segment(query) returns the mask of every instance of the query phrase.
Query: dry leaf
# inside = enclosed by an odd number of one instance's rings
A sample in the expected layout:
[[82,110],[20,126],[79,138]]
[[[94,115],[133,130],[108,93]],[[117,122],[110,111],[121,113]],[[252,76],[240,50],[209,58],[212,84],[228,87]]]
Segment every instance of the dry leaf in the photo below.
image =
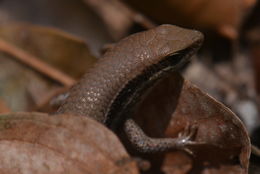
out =
[[[188,172],[195,174],[205,173],[210,174],[216,171],[224,173],[233,172],[246,174],[248,167],[250,151],[250,143],[248,135],[242,123],[235,114],[223,105],[201,91],[176,73],[158,82],[141,103],[137,110],[134,118],[142,128],[150,137],[176,137],[188,125],[198,125],[198,130],[194,142],[206,143],[202,145],[198,145],[190,147],[194,153],[194,158],[189,159],[187,155],[183,153],[172,152],[160,157],[148,156],[144,157],[151,160],[153,164],[161,164],[158,168],[167,173],[178,173],[183,174]],[[181,162],[175,160],[183,158]]]
[[3,113],[10,112],[10,110],[8,106],[6,106],[5,102],[2,102],[4,101],[0,99],[0,113]]
[[0,6],[1,6],[0,15],[0,24],[7,23],[17,21],[22,22],[26,22],[34,24],[48,26],[52,26],[60,29],[64,31],[72,33],[80,37],[81,39],[86,41],[91,50],[96,55],[100,55],[99,52],[104,44],[112,41],[107,32],[106,28],[98,16],[94,14],[93,9],[87,7],[82,0],[70,1],[72,0],[37,0],[37,2],[34,0],[27,0],[25,4],[24,1],[16,0],[10,1],[3,1]]
[[147,29],[155,27],[155,24],[151,21],[141,14],[135,11],[125,4],[119,0],[84,0],[84,2],[96,12],[99,16],[106,26],[107,29],[114,40],[118,40],[125,36],[134,25],[134,24],[138,24],[143,27]]
[[[14,54],[1,53],[0,62],[0,70],[1,74],[0,79],[0,95],[5,103],[14,111],[24,111],[29,110],[43,103],[49,95],[51,93],[59,87],[56,83],[35,72],[36,68],[31,68],[16,60],[15,56],[18,49],[24,52],[39,58],[43,61],[56,69],[58,69],[76,78],[82,75],[87,69],[91,67],[96,60],[96,58],[91,55],[85,42],[58,30],[26,24],[12,24],[8,25],[4,25],[0,26],[0,38],[4,39],[7,43],[11,45],[9,53],[13,51]],[[5,50],[5,48],[0,48],[0,50]],[[13,47],[17,49],[12,50]]]
[[55,174],[62,173],[73,173],[77,174],[84,173],[108,173],[106,174],[112,173],[137,174],[137,169],[133,160],[129,157],[121,144],[113,133],[99,123],[89,118],[64,115],[58,116],[50,116],[46,114],[34,113],[13,113],[0,116],[0,172],[9,174],[14,173],[28,174],[45,173],[51,173]]
[[125,35],[126,35],[128,30],[132,26],[134,21],[131,18],[132,14],[131,10],[130,10],[119,1],[117,0],[84,0],[84,2],[96,12],[100,17],[106,25],[111,36],[116,40],[117,40],[121,38]]
[[72,77],[79,78],[97,59],[93,56],[92,56],[85,42],[69,34],[57,29],[27,24],[11,24],[7,25],[0,25],[0,38],[5,40],[35,56],[40,58],[47,63],[60,70],[72,76]]
[[181,0],[183,1],[175,0],[165,0],[161,1],[151,0],[142,1],[134,0],[126,0],[129,4],[138,9],[157,21],[161,23],[170,23],[189,27],[193,28],[204,29],[208,29],[216,31],[229,38],[235,39],[238,35],[238,29],[242,22],[243,18],[250,8],[255,4],[256,0],[199,0]]
[[255,79],[256,89],[259,95],[260,93],[260,27],[258,27],[248,32],[247,37],[248,40],[250,44],[250,56],[252,63],[255,75]]

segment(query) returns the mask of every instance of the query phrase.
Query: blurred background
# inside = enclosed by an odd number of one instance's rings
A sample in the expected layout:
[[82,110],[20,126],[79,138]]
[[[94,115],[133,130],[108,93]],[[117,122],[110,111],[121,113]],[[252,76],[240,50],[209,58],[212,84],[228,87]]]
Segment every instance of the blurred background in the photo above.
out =
[[[205,41],[201,50],[183,70],[184,78],[189,80],[194,84],[227,106],[240,117],[245,124],[252,138],[252,143],[260,147],[260,3],[256,0],[144,0],[72,0],[0,0],[0,112],[19,111],[38,111],[49,112],[59,99],[51,100],[65,91],[79,79],[86,69],[94,63],[111,44],[130,34],[148,29],[161,24],[167,23],[202,31],[205,35]],[[253,157],[257,164],[257,157]]]

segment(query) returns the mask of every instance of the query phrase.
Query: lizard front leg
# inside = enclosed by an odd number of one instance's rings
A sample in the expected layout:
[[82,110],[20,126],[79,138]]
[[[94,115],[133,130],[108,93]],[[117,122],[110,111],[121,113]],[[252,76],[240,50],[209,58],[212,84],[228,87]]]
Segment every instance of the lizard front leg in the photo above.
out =
[[176,138],[153,138],[146,135],[143,131],[136,123],[133,119],[127,119],[124,124],[124,130],[129,140],[136,149],[141,152],[149,153],[153,153],[166,151],[173,150],[182,150],[186,152],[191,155],[193,155],[192,151],[186,146],[191,145],[201,144],[198,142],[192,141],[197,131],[197,127],[189,125],[185,127],[184,131],[180,133],[178,137]]

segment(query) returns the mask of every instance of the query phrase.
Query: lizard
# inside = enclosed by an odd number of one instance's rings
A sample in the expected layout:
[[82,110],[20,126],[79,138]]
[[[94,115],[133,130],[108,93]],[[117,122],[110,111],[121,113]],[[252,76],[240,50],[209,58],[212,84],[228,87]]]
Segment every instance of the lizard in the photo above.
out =
[[176,138],[153,138],[146,135],[143,131],[131,117],[133,111],[138,102],[147,90],[160,79],[171,72],[177,70],[182,66],[189,61],[190,57],[199,49],[202,44],[204,37],[202,33],[196,30],[186,29],[176,26],[168,24],[164,24],[149,30],[133,34],[123,39],[114,45],[109,49],[104,54],[91,69],[86,72],[82,79],[74,86],[70,90],[67,98],[60,107],[57,112],[59,114],[71,114],[91,117],[114,131],[118,129],[121,125],[131,143],[138,150],[142,152],[158,152],[173,149],[178,149],[191,153],[185,145],[196,144],[192,139],[196,132],[196,126],[188,125],[186,129]]

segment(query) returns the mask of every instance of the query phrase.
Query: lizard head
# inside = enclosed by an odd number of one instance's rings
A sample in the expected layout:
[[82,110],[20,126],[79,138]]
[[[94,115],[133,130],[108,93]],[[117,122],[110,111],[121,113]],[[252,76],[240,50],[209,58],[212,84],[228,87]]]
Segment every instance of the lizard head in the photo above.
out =
[[191,53],[193,53],[199,49],[204,39],[204,37],[202,33],[196,30],[187,29],[172,25],[164,24],[154,29],[156,34],[155,36],[155,40],[161,41],[160,42],[157,46],[157,54],[163,56],[170,56],[174,54],[178,54],[178,52],[180,52],[184,50],[189,50],[194,52]]

